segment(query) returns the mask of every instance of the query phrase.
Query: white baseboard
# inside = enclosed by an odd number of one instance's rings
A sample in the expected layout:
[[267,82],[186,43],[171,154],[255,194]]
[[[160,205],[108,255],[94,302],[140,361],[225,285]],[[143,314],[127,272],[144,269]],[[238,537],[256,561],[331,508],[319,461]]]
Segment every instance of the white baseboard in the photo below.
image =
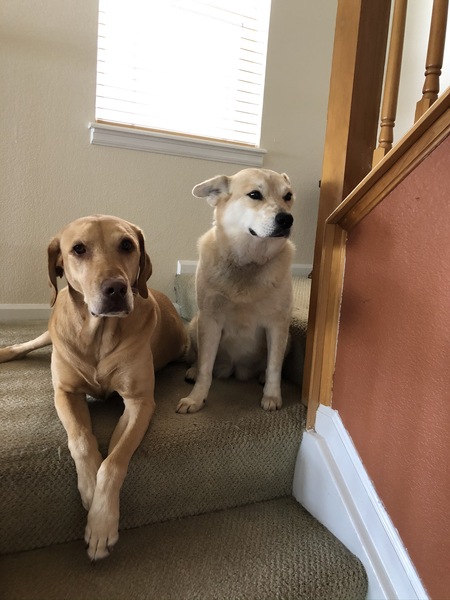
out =
[[0,304],[0,321],[29,320],[40,319],[47,320],[50,316],[51,310],[48,304]]
[[[177,260],[177,270],[176,272],[178,275],[183,274],[195,274],[198,261],[188,260]],[[307,277],[311,273],[312,269],[312,264],[292,264],[292,275],[294,276]]]
[[178,260],[177,263],[177,268],[176,273],[177,275],[188,274],[195,274],[198,262],[199,261],[187,260]]
[[293,494],[299,502],[361,560],[368,574],[369,584],[368,600],[427,600],[429,597],[406,550],[398,533],[380,500],[348,433],[345,429],[337,411],[321,405],[318,411],[315,430],[304,433],[297,460],[294,477]]

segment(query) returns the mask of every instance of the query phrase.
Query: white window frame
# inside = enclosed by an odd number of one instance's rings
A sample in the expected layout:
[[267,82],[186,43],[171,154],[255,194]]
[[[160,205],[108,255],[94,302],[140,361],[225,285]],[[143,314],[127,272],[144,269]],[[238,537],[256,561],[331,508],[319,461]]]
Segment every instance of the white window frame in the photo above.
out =
[[224,142],[219,142],[189,137],[160,133],[121,126],[117,126],[101,123],[89,123],[90,143],[94,145],[107,146],[118,148],[201,159],[212,161],[230,163],[251,167],[262,167],[265,154],[268,152],[264,149],[237,145]]
[[90,139],[91,144],[158,153],[176,156],[183,156],[206,160],[233,163],[248,166],[262,167],[266,149],[251,144],[199,137],[193,135],[159,131],[136,126],[117,123],[110,123],[100,120],[89,124]]

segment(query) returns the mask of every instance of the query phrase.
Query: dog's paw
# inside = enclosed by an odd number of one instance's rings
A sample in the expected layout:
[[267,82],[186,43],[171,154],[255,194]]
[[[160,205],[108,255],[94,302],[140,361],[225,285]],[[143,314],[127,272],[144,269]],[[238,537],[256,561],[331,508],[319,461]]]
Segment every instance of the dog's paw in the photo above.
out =
[[177,407],[176,412],[182,414],[192,413],[197,412],[202,409],[205,403],[205,400],[198,402],[189,397],[187,397],[180,400]]
[[187,370],[185,374],[185,380],[190,383],[194,383],[196,382],[197,374],[197,369],[194,365],[188,369]]
[[92,562],[108,557],[112,551],[114,546],[117,542],[119,537],[118,530],[118,525],[119,521],[118,516],[109,513],[105,510],[101,513],[97,512],[93,508],[89,511],[85,534],[85,539],[88,556]]
[[269,411],[274,411],[281,408],[282,404],[282,400],[281,397],[276,397],[264,396],[261,402],[261,406],[264,410]]

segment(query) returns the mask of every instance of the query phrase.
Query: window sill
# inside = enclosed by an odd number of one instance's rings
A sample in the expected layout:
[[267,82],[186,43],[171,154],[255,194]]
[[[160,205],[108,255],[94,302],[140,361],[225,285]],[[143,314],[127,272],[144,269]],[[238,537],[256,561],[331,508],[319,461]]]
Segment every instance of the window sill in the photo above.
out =
[[248,147],[212,141],[160,133],[110,125],[101,123],[89,123],[90,143],[96,145],[109,146],[127,149],[194,158],[206,160],[238,164],[253,167],[262,167],[264,157],[266,153],[265,149]]

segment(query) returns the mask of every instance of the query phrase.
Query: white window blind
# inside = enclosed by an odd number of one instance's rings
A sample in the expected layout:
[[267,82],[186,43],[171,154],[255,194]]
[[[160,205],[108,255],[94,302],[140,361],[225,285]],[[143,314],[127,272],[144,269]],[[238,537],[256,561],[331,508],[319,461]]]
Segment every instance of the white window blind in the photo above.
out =
[[260,135],[270,8],[270,0],[100,0],[99,11],[96,122],[106,122],[251,145],[257,147],[260,141]]

